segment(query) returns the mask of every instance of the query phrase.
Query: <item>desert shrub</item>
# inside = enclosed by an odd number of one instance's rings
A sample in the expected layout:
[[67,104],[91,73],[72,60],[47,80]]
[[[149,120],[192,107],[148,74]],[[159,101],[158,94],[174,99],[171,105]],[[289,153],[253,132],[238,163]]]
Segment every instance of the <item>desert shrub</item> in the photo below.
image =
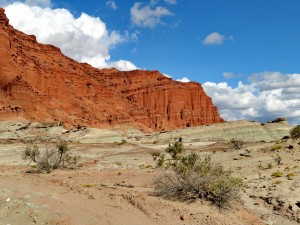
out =
[[269,164],[268,162],[267,169],[271,169],[273,166],[274,165],[270,162]]
[[209,201],[213,204],[220,208],[224,208],[229,207],[232,200],[239,200],[239,192],[242,186],[242,179],[234,178],[229,171],[225,171],[221,165],[213,163],[210,156],[208,156],[203,159],[196,153],[185,154],[183,146],[181,142],[176,142],[165,149],[165,153],[157,153],[151,154],[156,162],[157,167],[161,167],[166,169],[165,173],[158,177],[155,182],[155,192],[157,195],[168,199],[186,201],[190,202],[199,199],[204,199]]
[[289,173],[286,175],[287,179],[291,180],[292,178],[296,176],[296,174],[294,173]]
[[26,161],[29,161],[29,165],[32,162],[36,162],[37,158],[40,156],[40,152],[37,145],[35,144],[31,146],[27,146],[24,152],[23,151],[22,159]]
[[279,171],[275,171],[277,172],[273,172],[271,176],[274,177],[282,177],[283,175],[283,173]]
[[274,158],[274,162],[278,165],[281,165],[282,160],[281,156],[277,154]]
[[273,151],[281,149],[283,146],[282,144],[276,144],[272,146],[271,151]]
[[118,145],[122,145],[127,144],[127,141],[124,139],[123,138],[119,144],[118,142]]
[[117,160],[114,164],[118,166],[122,166],[122,162],[118,161]]
[[56,148],[49,150],[47,146],[46,147],[46,148],[42,153],[39,149],[37,145],[30,146],[30,145],[25,148],[27,149],[24,150],[22,158],[26,161],[27,161],[29,166],[33,161],[36,165],[30,170],[27,172],[36,172],[41,173],[46,172],[50,172],[55,169],[62,168],[74,169],[79,167],[78,162],[79,164],[80,156],[78,155],[72,155],[69,153],[70,149],[68,145],[65,141],[60,141],[56,146]]
[[282,181],[280,180],[276,180],[272,183],[278,185],[282,183]]
[[242,140],[237,140],[233,138],[230,140],[230,142],[233,148],[237,150],[242,148],[244,143],[243,142]]
[[300,138],[300,125],[297,125],[297,126],[290,130],[290,135],[292,139],[296,139]]

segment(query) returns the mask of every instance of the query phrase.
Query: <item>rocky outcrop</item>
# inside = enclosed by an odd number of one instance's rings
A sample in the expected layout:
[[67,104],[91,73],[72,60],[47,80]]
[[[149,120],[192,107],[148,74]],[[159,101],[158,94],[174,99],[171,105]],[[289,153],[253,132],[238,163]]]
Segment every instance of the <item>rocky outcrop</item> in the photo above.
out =
[[10,26],[2,8],[0,11],[0,118],[23,117],[31,121],[38,121],[59,122],[67,126],[110,127],[127,124],[145,130],[167,130],[221,122],[224,120],[219,115],[217,108],[212,103],[211,98],[206,95],[200,84],[194,82],[186,83],[177,82],[164,76],[157,71],[146,71],[138,70],[127,72],[122,72],[115,69],[96,69],[85,63],[79,63],[63,55],[59,48],[49,45],[45,45],[37,43],[35,36],[22,33]]
[[281,140],[283,137],[288,136],[290,131],[294,126],[287,123],[287,121],[283,121],[263,124],[253,121],[249,121],[242,120],[238,121],[233,121],[205,126],[201,126],[189,128],[166,132],[161,132],[156,134],[140,136],[138,139],[143,143],[167,143],[174,142],[174,140],[179,140],[180,137],[183,142],[191,143],[196,142],[229,142],[233,139],[246,142],[261,142],[259,141],[269,142]]
[[[126,129],[125,133],[123,129],[114,129],[92,128],[80,127],[78,128],[66,129],[58,123],[45,123],[17,121],[0,121],[0,143],[17,142],[23,142],[28,143],[36,141],[47,142],[56,142],[61,139],[74,143],[121,143],[125,140],[130,143],[142,144],[151,144],[155,143],[162,144],[171,143],[181,138],[183,143],[192,143],[203,142],[207,144],[217,142],[229,142],[233,139],[246,142],[273,142],[278,141],[289,135],[289,131],[294,127],[286,122],[268,123],[263,125],[257,122],[241,121],[226,122],[217,124],[193,127],[177,130],[165,132],[157,132],[150,134],[146,134],[136,129]],[[292,144],[286,142],[286,148]],[[293,147],[294,150],[299,147]]]

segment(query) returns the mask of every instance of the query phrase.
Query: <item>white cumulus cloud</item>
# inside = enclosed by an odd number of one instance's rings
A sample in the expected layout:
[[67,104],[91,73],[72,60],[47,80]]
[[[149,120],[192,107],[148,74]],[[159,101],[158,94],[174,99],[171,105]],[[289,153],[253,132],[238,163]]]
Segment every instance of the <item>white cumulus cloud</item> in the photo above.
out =
[[[28,34],[34,34],[39,42],[47,44],[52,44],[60,48],[64,54],[80,62],[86,62],[97,68],[110,67],[106,62],[110,59],[109,50],[115,47],[116,45],[129,40],[131,36],[128,33],[122,34],[116,31],[108,31],[104,22],[98,17],[93,17],[85,13],[81,13],[81,15],[76,19],[71,12],[66,9],[60,8],[54,9],[47,7],[51,5],[51,1],[41,0],[28,0],[24,2],[14,2],[5,6],[6,13],[12,25],[16,28]],[[128,66],[123,69],[127,70]]]
[[138,69],[140,69],[136,67],[132,62],[124,60],[120,60],[115,62],[114,62],[108,65],[110,66],[107,67],[114,68],[115,68],[119,70],[125,71],[129,71]]
[[300,123],[300,74],[284,74],[277,72],[265,72],[263,73],[254,74],[249,77],[249,84],[245,84],[240,81],[237,87],[234,88],[228,85],[226,82],[218,83],[207,82],[203,84],[203,88],[208,95],[212,97],[214,103],[219,109],[221,116],[226,120],[234,120],[239,119],[256,120],[264,122],[280,117],[287,117],[291,123]]
[[51,7],[52,3],[51,5],[51,0],[25,0],[25,4],[29,5],[30,6],[34,6],[47,7]]
[[178,79],[175,81],[184,82],[185,83],[190,82],[190,79],[186,77],[182,77],[184,78]]
[[158,6],[152,9],[150,5],[144,5],[140,2],[136,2],[132,7],[130,10],[132,24],[133,24],[140,27],[148,27],[153,28],[159,24],[162,24],[161,19],[166,16],[171,16],[172,14],[167,8],[160,6]]
[[278,72],[262,72],[264,73],[260,73],[254,74],[249,77],[249,81],[252,83],[256,83],[259,88],[264,91],[267,90],[272,90],[280,88],[286,88],[284,89],[291,88],[297,88],[299,94],[300,90],[300,78],[299,74],[290,74],[283,76],[284,75]]
[[225,38],[226,37],[222,35],[217,32],[214,32],[210,34],[203,40],[205,41],[201,42],[205,45],[219,45],[223,44]]

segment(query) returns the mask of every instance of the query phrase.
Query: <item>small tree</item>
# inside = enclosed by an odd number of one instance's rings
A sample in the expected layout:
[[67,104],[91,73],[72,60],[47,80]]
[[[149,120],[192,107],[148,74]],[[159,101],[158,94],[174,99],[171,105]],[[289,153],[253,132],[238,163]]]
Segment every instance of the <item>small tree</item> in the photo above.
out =
[[213,163],[210,156],[203,159],[196,153],[185,154],[184,148],[181,143],[177,142],[165,149],[165,153],[157,153],[152,154],[153,158],[156,162],[157,167],[165,168],[166,172],[155,181],[155,193],[160,196],[170,199],[186,201],[194,201],[198,199],[205,199],[211,202],[215,205],[221,208],[224,208],[229,206],[230,201],[239,199],[239,193],[242,183],[240,179],[232,177],[230,171],[225,171],[221,165]]
[[292,139],[296,139],[300,138],[300,125],[297,125],[297,126],[290,130],[290,135]]

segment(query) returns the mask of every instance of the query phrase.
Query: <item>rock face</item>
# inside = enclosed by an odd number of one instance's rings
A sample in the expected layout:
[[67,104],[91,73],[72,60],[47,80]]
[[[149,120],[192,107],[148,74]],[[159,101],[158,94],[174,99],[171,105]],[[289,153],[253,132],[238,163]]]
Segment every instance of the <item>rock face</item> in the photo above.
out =
[[186,83],[177,82],[164,76],[157,71],[146,71],[138,70],[127,72],[122,72],[115,69],[96,69],[85,63],[79,63],[63,55],[58,47],[37,43],[35,36],[22,33],[11,26],[4,12],[0,7],[0,118],[22,117],[32,121],[39,121],[60,122],[67,126],[111,127],[122,124],[127,124],[145,130],[168,130],[222,122],[223,120],[220,116],[217,109],[212,103],[211,98],[206,95],[200,84],[194,82]]

